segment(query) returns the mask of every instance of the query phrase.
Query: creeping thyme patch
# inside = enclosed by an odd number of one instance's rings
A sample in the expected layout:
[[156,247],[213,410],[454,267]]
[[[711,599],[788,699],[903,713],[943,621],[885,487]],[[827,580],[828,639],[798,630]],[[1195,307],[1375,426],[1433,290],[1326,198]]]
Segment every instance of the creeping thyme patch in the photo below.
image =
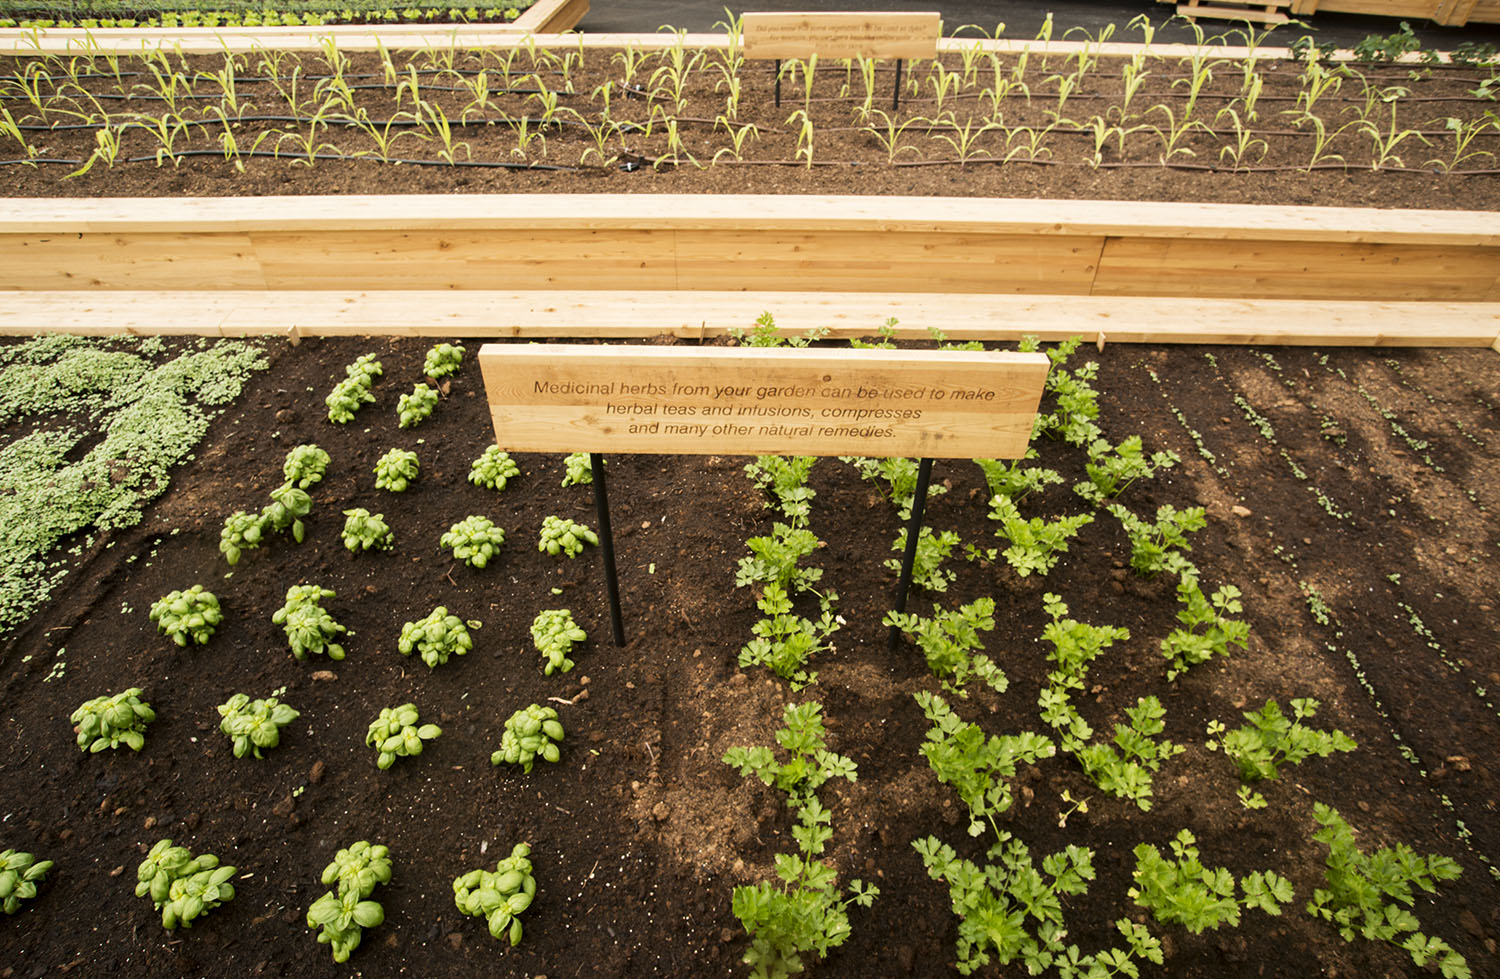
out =
[[[33,432],[0,447],[0,608],[0,631],[26,621],[66,573],[56,549],[67,536],[86,532],[91,536],[140,523],[142,507],[166,489],[172,467],[190,458],[211,423],[240,392],[251,372],[267,367],[260,346],[242,341],[220,341],[162,362],[152,356],[161,345],[53,335],[6,347],[0,359],[0,421],[28,420]],[[104,437],[90,447],[87,441],[98,431]]]

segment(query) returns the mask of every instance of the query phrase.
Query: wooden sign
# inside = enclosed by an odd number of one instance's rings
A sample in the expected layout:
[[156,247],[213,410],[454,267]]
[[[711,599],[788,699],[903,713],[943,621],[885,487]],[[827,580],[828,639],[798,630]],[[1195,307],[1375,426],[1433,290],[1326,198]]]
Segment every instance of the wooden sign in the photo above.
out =
[[822,58],[935,58],[942,25],[940,12],[885,12],[774,13],[747,12],[742,15],[743,52],[746,59],[781,59],[806,58],[814,54]]
[[496,444],[507,451],[669,454],[798,455],[951,458],[1017,458],[1025,454],[1049,365],[1045,354],[1003,352],[512,344],[485,344],[478,356],[495,427]]

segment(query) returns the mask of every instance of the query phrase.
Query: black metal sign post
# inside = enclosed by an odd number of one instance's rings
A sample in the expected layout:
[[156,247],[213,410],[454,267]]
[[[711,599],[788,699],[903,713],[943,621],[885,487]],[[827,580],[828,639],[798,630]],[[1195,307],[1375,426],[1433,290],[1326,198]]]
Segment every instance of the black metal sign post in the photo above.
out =
[[[932,458],[920,458],[915,494],[908,523],[906,543],[899,577],[895,607],[896,613],[904,613],[906,601],[912,580],[916,555],[932,468]],[[900,632],[898,626],[892,625],[888,640],[888,652],[894,652]]]
[[604,456],[597,453],[590,453],[590,463],[600,541],[605,570],[607,596],[610,604],[613,639],[616,647],[623,647],[625,642],[621,607],[606,484]]
[[774,63],[774,75],[775,79],[774,86],[774,106],[779,109],[781,102],[781,59],[776,59]]
[[899,104],[902,85],[902,76],[903,60],[898,58],[896,61],[895,72],[895,84],[893,94],[892,109],[893,113],[899,110]]

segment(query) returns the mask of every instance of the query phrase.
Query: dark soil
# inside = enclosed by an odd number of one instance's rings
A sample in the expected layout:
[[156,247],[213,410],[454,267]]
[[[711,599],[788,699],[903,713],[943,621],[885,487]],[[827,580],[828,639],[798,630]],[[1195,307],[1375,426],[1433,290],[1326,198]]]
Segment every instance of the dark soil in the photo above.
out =
[[[1493,69],[1475,66],[1346,65],[1335,69],[1311,103],[1305,64],[1261,59],[1249,73],[1229,60],[1145,59],[1140,87],[1126,100],[1123,59],[1095,60],[1081,77],[1076,58],[981,56],[968,76],[958,56],[906,66],[901,106],[893,109],[894,67],[880,64],[864,116],[865,84],[859,72],[828,61],[815,68],[810,94],[794,71],[786,74],[778,108],[771,62],[743,62],[735,75],[742,92],[731,117],[722,52],[688,53],[680,105],[669,94],[671,54],[648,54],[628,71],[624,52],[558,50],[550,62],[471,51],[436,57],[394,55],[394,77],[417,80],[426,127],[415,124],[415,100],[373,55],[352,55],[342,71],[352,101],[329,106],[331,65],[323,56],[289,54],[276,64],[256,54],[235,62],[235,102],[223,98],[223,56],[169,60],[194,81],[191,99],[152,78],[161,65],[97,60],[74,83],[79,61],[44,63],[44,113],[13,83],[5,100],[42,161],[35,167],[19,166],[14,142],[1,143],[0,193],[12,196],[192,196],[357,193],[813,193],[1188,201],[1500,210],[1500,139],[1490,99],[1474,94]],[[74,176],[97,148],[101,111],[120,135],[119,158]],[[37,81],[25,62],[0,58],[0,74]],[[354,120],[361,111],[392,144],[386,152]],[[544,124],[543,89],[556,95],[555,122]],[[448,154],[433,122],[439,115],[452,125]],[[1461,146],[1449,120],[1480,128]],[[226,124],[213,110],[223,110],[238,160],[225,160]],[[489,85],[482,105],[473,90],[482,71]],[[167,128],[166,90],[180,109]],[[940,100],[938,79],[960,76]],[[681,145],[670,143],[668,118],[675,121]],[[735,147],[732,130],[754,127]],[[984,93],[1014,85],[998,102]],[[1301,108],[1310,104],[1326,139]],[[813,124],[810,146],[798,111]]]
[[[50,605],[4,646],[0,673],[10,739],[0,762],[0,842],[57,861],[37,901],[0,929],[0,976],[188,974],[307,975],[737,975],[747,941],[729,907],[732,888],[771,877],[774,855],[793,848],[783,799],[720,762],[731,745],[770,744],[786,702],[814,698],[824,705],[832,747],[858,762],[859,781],[823,789],[835,834],[828,854],[844,880],[859,876],[882,888],[872,909],[851,909],[852,937],[815,969],[845,976],[950,975],[956,929],[945,886],[928,879],[910,841],[933,833],[978,860],[957,795],[936,780],[918,750],[928,725],[910,695],[937,685],[910,643],[885,651],[896,513],[849,465],[827,458],[814,468],[812,528],[827,544],[816,556],[847,620],[813,687],[797,695],[765,671],[735,664],[757,615],[751,595],[732,586],[744,542],[774,522],[736,457],[613,457],[608,469],[628,644],[612,646],[598,552],[569,561],[539,555],[532,541],[549,513],[595,524],[589,490],[561,487],[562,455],[518,457],[523,474],[499,496],[465,481],[470,463],[493,438],[473,351],[430,421],[398,431],[394,401],[420,374],[425,344],[377,338],[268,345],[270,361],[137,529],[97,540]],[[1179,453],[1180,466],[1127,489],[1121,502],[1144,516],[1163,504],[1208,508],[1191,555],[1209,588],[1238,585],[1252,629],[1249,648],[1167,683],[1158,643],[1177,623],[1173,580],[1135,577],[1120,526],[1101,510],[1049,577],[1018,578],[1003,562],[952,562],[958,577],[942,606],[993,596],[998,620],[986,646],[1011,679],[1008,693],[978,692],[955,708],[993,734],[1042,729],[1035,702],[1046,674],[1043,593],[1057,592],[1082,621],[1128,627],[1132,636],[1095,661],[1081,710],[1102,738],[1144,694],[1162,698],[1169,737],[1188,746],[1156,775],[1151,811],[1102,793],[1065,757],[1022,770],[1004,826],[1040,857],[1074,843],[1094,849],[1098,880],[1066,904],[1069,939],[1087,953],[1114,945],[1116,919],[1149,920],[1129,897],[1134,846],[1193,830],[1207,865],[1288,876],[1298,895],[1279,919],[1247,911],[1241,928],[1198,934],[1156,923],[1173,977],[1417,975],[1399,948],[1341,938],[1302,909],[1321,882],[1326,847],[1312,842],[1314,801],[1336,806],[1368,849],[1399,843],[1458,859],[1464,877],[1415,903],[1423,928],[1465,954],[1475,976],[1500,974],[1498,781],[1487,755],[1500,733],[1494,587],[1500,492],[1485,463],[1500,436],[1494,352],[1109,347],[1097,353],[1105,435]],[[1059,135],[1051,161],[885,166],[868,136],[845,132],[849,100],[812,108],[825,133],[812,168],[792,165],[797,139],[771,104],[768,66],[746,71],[745,117],[765,129],[749,164],[652,169],[661,137],[606,167],[560,172],[249,159],[242,174],[221,160],[120,164],[64,182],[62,165],[0,170],[4,194],[82,196],[458,192],[803,192],[1099,198],[1497,209],[1495,176],[1371,171],[1348,135],[1349,170],[1233,173],[1163,167],[1145,142],[1098,171],[1083,162],[1091,137]],[[1350,733],[1358,751],[1285,769],[1259,812],[1241,809],[1233,765],[1203,747],[1209,720],[1233,723],[1269,698],[1321,700],[1316,725]],[[388,919],[341,968],[302,921],[335,850],[361,838],[391,845],[396,877],[377,893]],[[188,932],[167,933],[132,884],[143,853],[164,835],[240,867],[239,895]],[[279,538],[229,569],[216,548],[225,516],[264,504],[288,449],[309,441],[333,455],[301,545]],[[451,879],[504,855],[517,840],[530,841],[540,889],[521,946],[510,950],[453,907]],[[160,714],[141,753],[80,754],[66,718],[85,699],[139,684]],[[289,586],[307,581],[336,590],[327,608],[354,633],[341,663],[294,661],[272,616]],[[302,716],[264,761],[233,759],[214,708],[238,691],[262,698],[278,688]],[[561,764],[523,773],[487,763],[511,711],[535,701],[556,706],[568,731]],[[928,523],[983,548],[995,544],[981,471],[967,462],[938,462]],[[155,598],[199,582],[220,595],[228,620],[207,647],[178,651],[146,618]],[[439,605],[482,623],[473,653],[433,671],[395,651],[401,626]],[[380,708],[410,701],[445,732],[424,754],[379,773],[363,735]],[[527,630],[536,612],[567,606],[591,636],[571,674],[544,677]],[[327,423],[321,401],[350,360],[373,350],[386,366],[376,403],[345,427]],[[510,534],[500,560],[482,572],[454,563],[437,538],[468,513],[488,514]],[[1044,438],[1036,448],[1067,480],[1024,506],[1027,516],[1081,512],[1082,452]],[[396,532],[395,551],[351,556],[339,542],[343,509],[383,511]],[[402,496],[373,489],[374,460],[394,445],[417,451],[423,473]],[[1412,126],[1459,112],[1464,82],[1437,76]],[[465,129],[477,161],[511,161],[509,128]],[[708,118],[685,137],[700,160],[716,152],[709,126],[723,95],[700,95]],[[87,157],[92,132],[47,133],[47,156]],[[575,165],[583,144],[562,132],[533,161]],[[1265,165],[1303,166],[1305,135],[1271,144]],[[948,158],[947,146],[924,136],[906,164]],[[1090,804],[1059,826],[1063,791]],[[1190,164],[1218,164],[1218,145],[1197,143]],[[1268,438],[1241,409],[1237,395],[1271,426]],[[130,132],[128,153],[150,153],[144,133]],[[65,647],[65,674],[44,682]]]
[[[944,886],[928,879],[910,841],[934,833],[977,860],[958,799],[917,753],[927,725],[910,694],[937,686],[909,643],[888,654],[881,616],[892,600],[894,576],[881,568],[900,525],[893,509],[845,463],[825,458],[813,469],[813,529],[827,544],[816,556],[847,620],[813,687],[796,696],[767,672],[735,665],[756,614],[749,593],[732,585],[744,540],[771,527],[762,498],[733,457],[613,457],[608,468],[628,645],[612,646],[598,552],[570,561],[540,555],[531,541],[548,513],[595,524],[589,489],[561,487],[562,455],[520,455],[521,476],[499,495],[466,482],[469,464],[493,438],[473,351],[432,418],[414,431],[396,428],[395,395],[419,378],[425,344],[379,338],[268,346],[271,369],[257,376],[138,529],[96,542],[53,602],[4,647],[3,842],[57,861],[38,899],[0,930],[2,975],[86,974],[409,975],[735,975],[747,941],[730,910],[731,888],[769,877],[773,856],[793,846],[782,798],[719,761],[731,745],[770,744],[786,702],[814,698],[824,705],[832,747],[858,762],[859,781],[825,788],[834,834],[829,855],[843,877],[872,879],[883,891],[871,910],[851,909],[852,938],[816,969],[825,976],[948,974],[956,931]],[[1486,759],[1500,723],[1487,688],[1499,683],[1493,589],[1499,494],[1483,463],[1500,432],[1493,351],[1369,352],[1109,347],[1096,355],[1106,435],[1180,453],[1181,466],[1130,487],[1120,499],[1138,514],[1201,503],[1210,517],[1191,554],[1208,584],[1242,588],[1251,647],[1167,684],[1157,644],[1176,623],[1172,581],[1132,575],[1125,535],[1103,510],[1047,578],[1017,578],[1004,563],[962,562],[943,607],[991,595],[998,615],[986,647],[1011,678],[1008,693],[978,692],[955,708],[993,734],[1040,729],[1035,700],[1045,674],[1042,593],[1058,592],[1081,620],[1127,627],[1132,637],[1095,661],[1081,709],[1104,732],[1143,694],[1162,698],[1169,737],[1189,747],[1156,775],[1152,810],[1100,793],[1067,758],[1024,769],[1005,826],[1041,857],[1074,842],[1094,849],[1098,880],[1066,906],[1070,940],[1087,952],[1110,946],[1118,917],[1147,920],[1128,898],[1133,846],[1193,830],[1207,865],[1278,871],[1296,884],[1297,898],[1280,919],[1247,910],[1242,927],[1197,935],[1151,923],[1168,950],[1163,975],[1200,976],[1416,975],[1405,952],[1363,941],[1348,944],[1305,912],[1328,851],[1311,840],[1315,800],[1336,806],[1368,848],[1400,842],[1459,860],[1464,877],[1416,903],[1423,927],[1465,954],[1476,976],[1497,974],[1500,896],[1489,862],[1500,850],[1496,775]],[[1316,723],[1349,732],[1359,751],[1286,769],[1258,813],[1239,807],[1233,765],[1203,748],[1207,722],[1302,695],[1322,701]],[[333,851],[360,838],[391,845],[396,877],[376,894],[388,916],[341,968],[302,921]],[[133,887],[137,862],[163,836],[240,867],[239,895],[186,932],[168,933]],[[285,450],[315,441],[333,455],[301,545],[279,538],[229,569],[216,547],[228,513],[260,506],[277,482]],[[503,855],[518,840],[530,841],[540,889],[521,946],[511,950],[453,907],[451,879]],[[86,698],[139,684],[159,713],[142,752],[80,753],[66,718]],[[353,632],[344,662],[296,662],[271,617],[289,586],[306,581],[336,590],[326,607]],[[302,715],[264,760],[233,759],[214,708],[236,691],[262,697],[279,688]],[[556,705],[568,733],[561,762],[526,774],[487,763],[508,714],[531,701]],[[982,547],[995,543],[979,468],[940,460],[928,523]],[[395,651],[401,625],[440,604],[482,623],[473,653],[434,670]],[[155,598],[197,582],[219,594],[227,621],[206,647],[179,651],[147,621]],[[423,755],[378,772],[363,733],[380,708],[410,701],[445,732]],[[590,635],[571,674],[544,677],[527,631],[534,614],[567,606]],[[354,357],[371,350],[385,363],[377,398],[347,427],[327,423],[320,400]],[[481,571],[454,562],[437,537],[468,513],[488,514],[510,534],[500,560]],[[344,508],[384,512],[397,536],[394,552],[349,555],[338,540]],[[422,475],[402,496],[373,489],[372,465],[392,445],[417,451]],[[1040,463],[1080,480],[1082,452],[1043,438]],[[1083,504],[1062,486],[1025,505],[1028,515],[1078,512]],[[1245,419],[1237,394],[1275,427],[1273,444]],[[1090,803],[1059,828],[1063,790]],[[1332,621],[1314,621],[1303,587],[1326,601]],[[65,675],[42,682],[65,646]]]

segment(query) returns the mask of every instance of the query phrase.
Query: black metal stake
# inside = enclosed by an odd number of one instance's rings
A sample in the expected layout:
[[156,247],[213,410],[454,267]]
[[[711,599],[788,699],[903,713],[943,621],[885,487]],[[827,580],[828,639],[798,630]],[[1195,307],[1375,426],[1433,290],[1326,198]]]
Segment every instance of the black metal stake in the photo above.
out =
[[[895,608],[896,613],[904,613],[906,601],[911,583],[932,468],[932,459],[923,457],[919,462],[919,469],[910,518],[908,522],[906,543],[899,580]],[[889,633],[888,652],[894,652],[900,631],[894,624]]]
[[607,493],[605,474],[605,461],[601,454],[590,453],[590,460],[599,533],[605,569],[607,595],[610,603],[612,631],[615,647],[624,647],[625,641]]
[[779,109],[781,102],[781,60],[776,58],[773,69],[775,78],[774,87],[774,106]]
[[895,85],[893,93],[892,111],[895,112],[899,110],[899,102],[902,85],[902,71],[903,63],[902,59],[897,59],[896,63],[895,80]]

